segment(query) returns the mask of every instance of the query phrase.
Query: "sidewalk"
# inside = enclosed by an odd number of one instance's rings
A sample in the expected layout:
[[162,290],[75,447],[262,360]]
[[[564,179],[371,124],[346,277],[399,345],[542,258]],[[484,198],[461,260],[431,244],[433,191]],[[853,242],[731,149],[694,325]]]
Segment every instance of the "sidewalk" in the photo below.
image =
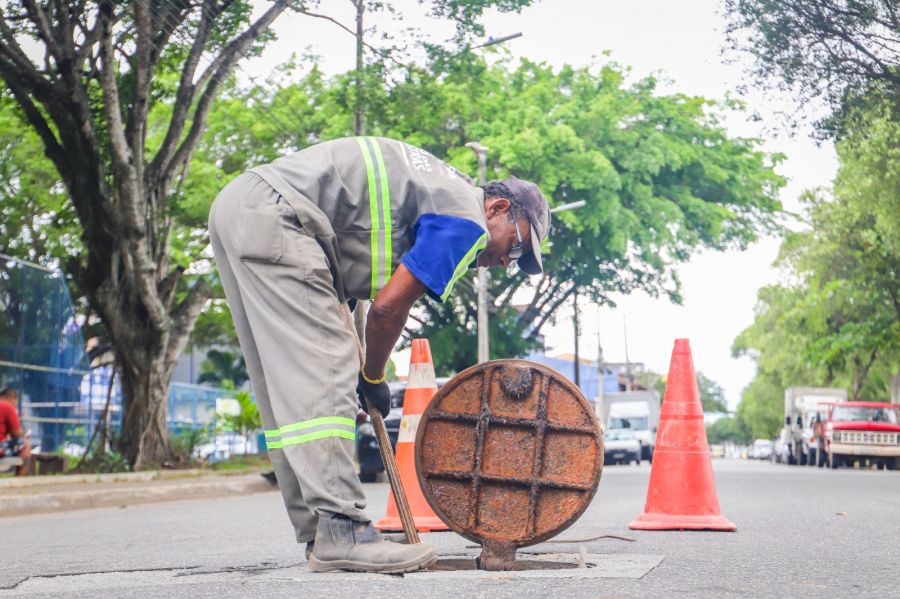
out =
[[256,472],[211,472],[200,470],[172,470],[111,474],[42,476],[0,479],[0,517],[101,507],[124,506],[165,501],[232,495],[242,495],[276,490]]

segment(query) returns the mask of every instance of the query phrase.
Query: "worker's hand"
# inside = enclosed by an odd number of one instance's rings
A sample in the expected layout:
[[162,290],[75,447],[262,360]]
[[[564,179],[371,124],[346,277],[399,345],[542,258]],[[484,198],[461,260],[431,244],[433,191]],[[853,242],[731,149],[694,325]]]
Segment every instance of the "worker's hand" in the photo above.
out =
[[379,410],[383,416],[387,416],[390,410],[390,392],[389,385],[383,381],[376,384],[370,383],[364,379],[361,371],[358,376],[357,394],[359,399],[359,404],[364,411],[369,412],[367,401],[375,408]]

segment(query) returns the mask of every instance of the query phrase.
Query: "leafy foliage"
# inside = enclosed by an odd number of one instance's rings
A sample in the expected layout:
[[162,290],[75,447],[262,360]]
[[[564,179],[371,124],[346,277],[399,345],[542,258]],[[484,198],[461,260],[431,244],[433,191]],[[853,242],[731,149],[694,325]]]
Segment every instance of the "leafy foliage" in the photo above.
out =
[[[725,413],[729,412],[726,402],[723,387],[703,373],[698,371],[696,375],[698,387],[702,408],[705,413]],[[662,399],[665,395],[666,376],[648,370],[638,374],[637,378],[639,383],[645,387],[655,390]]]
[[225,427],[243,436],[245,440],[245,455],[249,446],[249,438],[252,433],[262,427],[262,422],[258,407],[252,399],[249,391],[240,391],[235,394],[235,398],[240,407],[239,413],[235,415],[224,415]]
[[701,372],[697,372],[697,380],[703,411],[709,413],[727,413],[728,410],[724,395],[724,391],[720,385],[706,376]]
[[[518,356],[540,344],[540,330],[575,291],[607,304],[611,293],[640,289],[681,301],[675,267],[697,248],[745,247],[762,230],[773,230],[780,205],[776,197],[783,180],[773,172],[781,157],[764,155],[753,140],[728,138],[718,119],[722,111],[740,107],[681,95],[661,96],[652,77],[626,86],[626,70],[613,64],[593,69],[553,68],[523,60],[516,68],[502,61],[492,67],[475,60],[450,64],[446,73],[410,69],[403,81],[378,86],[366,99],[365,118],[369,132],[402,139],[425,148],[471,175],[477,170],[475,156],[464,144],[476,138],[488,147],[491,178],[512,174],[538,182],[552,202],[587,201],[587,207],[555,218],[546,277],[534,283],[521,273],[511,278],[499,273],[492,278],[492,294],[496,298],[491,320],[492,356]],[[346,93],[354,84],[350,74],[326,80],[314,64],[293,84],[281,85],[277,78],[290,76],[308,61],[289,64],[264,84],[245,89],[229,88],[209,118],[209,128],[195,156],[206,168],[188,175],[186,187],[223,183],[250,166],[322,140],[353,134],[353,105]],[[475,362],[475,292],[470,278],[464,278],[446,305],[427,301],[412,316],[419,322],[406,332],[430,338],[440,373],[461,370]],[[227,319],[226,305],[214,302],[212,311],[200,318],[199,329],[218,339]]]
[[80,247],[77,228],[74,224],[74,213],[64,190],[59,182],[59,176],[53,165],[44,155],[43,146],[37,136],[29,131],[7,90],[0,93],[0,252],[44,265],[57,265],[69,253],[77,252]]
[[729,442],[737,444],[747,444],[751,442],[753,438],[739,417],[725,416],[706,426],[707,437],[710,444],[715,444]]
[[[476,158],[464,143],[476,139],[488,147],[490,179],[511,174],[537,182],[553,204],[585,199],[587,207],[557,215],[551,232],[550,254],[545,257],[546,275],[534,282],[521,273],[512,277],[493,276],[491,294],[496,298],[491,340],[493,357],[519,355],[536,344],[542,327],[554,319],[558,308],[576,292],[598,303],[611,303],[610,293],[639,290],[681,301],[675,266],[700,248],[745,247],[760,231],[772,229],[780,205],[775,195],[783,182],[773,171],[781,156],[768,156],[756,149],[754,140],[729,138],[716,115],[736,104],[720,105],[702,98],[659,94],[653,77],[625,85],[626,70],[612,64],[593,69],[554,68],[524,60],[515,68],[503,62],[490,66],[475,63],[441,77],[411,72],[410,81],[391,90],[391,109],[369,118],[370,129],[420,145],[471,175],[476,172]],[[475,362],[474,292],[467,284],[447,307],[428,302],[419,316],[422,326],[415,332],[438,342],[438,370],[458,370]]]
[[897,192],[900,187],[900,174],[896,162],[900,154],[900,122],[893,118],[887,106],[854,116],[858,127],[848,131],[837,147],[841,165],[830,197],[821,191],[805,195],[807,230],[786,236],[779,261],[789,275],[788,283],[760,290],[755,322],[738,336],[733,345],[734,354],[752,356],[757,362],[757,375],[745,392],[738,411],[757,436],[771,437],[781,424],[783,388],[791,386],[846,386],[852,399],[887,399],[891,374],[895,374],[900,353],[900,210]]
[[730,18],[729,35],[733,48],[753,54],[756,58],[755,76],[759,82],[772,82],[789,90],[800,92],[803,98],[823,97],[838,116],[865,96],[876,92],[896,102],[900,96],[900,17],[895,0],[725,0],[726,11]]
[[226,385],[231,388],[236,388],[241,386],[249,379],[243,355],[238,351],[234,352],[212,349],[206,353],[206,358],[201,364],[198,382],[202,384],[209,384],[222,386]]
[[176,465],[183,466],[195,464],[197,449],[201,446],[210,442],[211,438],[209,431],[203,428],[186,427],[170,434],[169,441],[172,453],[172,457]]

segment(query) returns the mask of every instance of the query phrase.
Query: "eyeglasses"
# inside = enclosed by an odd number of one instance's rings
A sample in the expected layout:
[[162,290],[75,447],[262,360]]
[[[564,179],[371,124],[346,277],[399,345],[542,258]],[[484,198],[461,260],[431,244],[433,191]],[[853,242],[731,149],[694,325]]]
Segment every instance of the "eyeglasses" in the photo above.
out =
[[518,217],[515,221],[515,226],[517,238],[518,243],[509,249],[508,256],[512,262],[516,261],[521,258],[524,253],[523,241],[518,224]]

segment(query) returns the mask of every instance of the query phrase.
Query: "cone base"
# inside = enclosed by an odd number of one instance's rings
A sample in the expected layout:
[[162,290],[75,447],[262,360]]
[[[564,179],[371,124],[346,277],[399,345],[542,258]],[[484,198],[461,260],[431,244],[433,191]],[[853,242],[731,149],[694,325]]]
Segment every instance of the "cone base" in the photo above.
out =
[[736,531],[736,525],[721,515],[687,515],[652,513],[644,513],[628,524],[630,529],[637,530],[703,530]]
[[[422,532],[432,532],[449,530],[449,527],[437,517],[414,517],[414,523],[417,531]],[[381,532],[403,532],[403,527],[402,522],[399,517],[385,517],[374,524],[374,527]]]

